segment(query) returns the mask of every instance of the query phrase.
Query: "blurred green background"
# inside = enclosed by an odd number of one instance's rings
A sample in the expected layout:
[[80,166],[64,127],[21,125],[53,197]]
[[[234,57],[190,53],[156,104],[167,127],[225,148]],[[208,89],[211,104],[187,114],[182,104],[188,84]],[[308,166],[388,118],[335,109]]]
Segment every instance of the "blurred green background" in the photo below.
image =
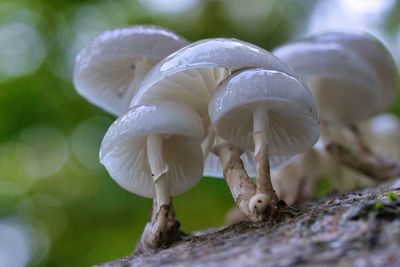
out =
[[[98,161],[98,151],[102,136],[115,118],[90,104],[76,93],[71,82],[71,75],[74,57],[84,44],[104,30],[136,24],[158,24],[177,32],[191,41],[213,37],[233,37],[254,43],[269,50],[284,42],[313,32],[330,28],[352,28],[363,29],[373,34],[385,42],[398,62],[400,55],[400,2],[393,0],[368,1],[354,0],[321,1],[307,0],[254,0],[250,1],[152,0],[89,1],[69,0],[0,1],[0,266],[86,266],[107,261],[130,254],[149,217],[152,201],[129,193],[115,184]],[[223,180],[204,178],[200,184],[192,190],[175,199],[176,212],[185,232],[224,225],[225,213],[234,205],[229,192]],[[400,115],[400,101],[397,100],[391,111]]]

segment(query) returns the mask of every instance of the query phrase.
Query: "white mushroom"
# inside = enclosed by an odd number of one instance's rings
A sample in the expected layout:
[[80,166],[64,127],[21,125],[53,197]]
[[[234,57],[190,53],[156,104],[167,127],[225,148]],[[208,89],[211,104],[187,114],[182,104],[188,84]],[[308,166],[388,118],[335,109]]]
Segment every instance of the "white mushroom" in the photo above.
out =
[[383,96],[382,101],[382,109],[388,108],[389,106],[393,104],[396,94],[395,90],[397,82],[397,69],[393,58],[385,46],[375,37],[365,32],[349,31],[331,31],[312,36],[311,39],[322,44],[325,43],[336,43],[343,46],[359,55],[372,67],[379,80],[381,85],[379,88]]
[[124,115],[120,117],[111,125],[102,142],[100,152],[100,161],[106,168],[113,179],[123,188],[135,194],[152,198],[156,197],[157,207],[156,217],[153,222],[151,233],[146,233],[150,236],[144,241],[149,247],[156,247],[171,240],[160,240],[168,231],[167,218],[171,217],[172,209],[170,197],[183,193],[195,185],[202,178],[203,164],[203,157],[200,145],[203,135],[203,126],[200,118],[194,110],[183,104],[163,102],[149,105],[141,105],[133,107]]
[[[247,68],[258,67],[268,68],[278,70],[294,76],[297,75],[293,71],[278,59],[263,49],[251,44],[235,39],[228,39],[218,38],[199,41],[191,44],[179,50],[166,58],[155,66],[144,79],[140,89],[132,101],[132,105],[143,103],[150,103],[153,101],[166,100],[184,103],[193,107],[200,115],[203,121],[203,125],[208,132],[208,136],[204,142],[203,149],[205,157],[208,158],[210,148],[215,143],[213,129],[208,127],[210,123],[207,110],[209,101],[215,89],[231,72]],[[236,162],[235,166],[238,168],[244,168],[242,163]],[[237,153],[236,148],[231,147],[232,156]],[[246,177],[244,170],[237,170]],[[249,178],[244,183],[249,185]],[[231,188],[232,193],[235,190]]]
[[78,92],[90,102],[115,115],[120,115],[128,110],[130,103],[142,80],[149,70],[159,61],[187,44],[186,40],[171,31],[159,27],[151,26],[132,26],[134,27],[116,29],[102,33],[84,47],[80,52],[76,58],[74,69],[74,84]]
[[270,177],[269,156],[273,155],[288,156],[300,153],[313,146],[319,138],[319,130],[315,104],[311,93],[302,82],[282,72],[262,69],[249,69],[231,75],[220,85],[209,103],[209,112],[212,124],[218,135],[236,146],[248,151],[254,151],[256,164],[257,195],[253,197],[249,205],[250,210],[255,210],[259,213],[263,212],[266,206],[271,203],[276,203],[277,197],[272,186]]
[[287,66],[274,56],[260,47],[235,39],[216,38],[203,40],[191,44],[175,52],[157,64],[149,73],[142,82],[141,87],[132,101],[132,105],[144,103],[150,103],[156,100],[167,100],[186,104],[194,108],[200,115],[203,120],[205,129],[208,130],[209,124],[209,119],[207,111],[209,100],[219,83],[233,71],[249,68],[259,67],[281,71],[296,77],[296,74]]
[[360,121],[362,119],[379,111],[382,98],[381,94],[376,89],[379,85],[379,81],[372,67],[362,58],[356,53],[336,43],[320,43],[306,39],[307,40],[297,42],[283,46],[272,52],[294,69],[307,85],[316,99],[319,113],[321,121],[338,124],[348,124]]
[[[324,136],[336,136],[347,141],[346,147],[335,140],[324,140],[328,145],[329,152],[342,163],[351,167],[378,180],[382,180],[394,177],[400,173],[400,168],[399,164],[375,155],[362,139],[356,124],[375,114],[383,111],[393,103],[396,89],[396,67],[387,49],[376,39],[368,34],[352,32],[327,32],[309,38],[285,45],[275,50],[274,54],[290,65],[303,79],[313,93],[316,99],[323,128],[329,128],[330,133]],[[349,152],[349,146],[354,146],[359,157],[355,158]],[[332,130],[340,133],[332,133]]]

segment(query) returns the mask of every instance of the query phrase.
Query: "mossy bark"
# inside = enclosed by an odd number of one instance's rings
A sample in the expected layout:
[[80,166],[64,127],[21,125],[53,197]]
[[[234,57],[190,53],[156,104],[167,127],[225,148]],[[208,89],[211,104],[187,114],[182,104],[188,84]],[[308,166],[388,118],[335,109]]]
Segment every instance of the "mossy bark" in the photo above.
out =
[[220,229],[208,230],[194,234],[190,237],[176,243],[165,249],[160,249],[151,253],[131,256],[101,265],[102,266],[248,266],[400,266],[400,201],[395,197],[400,194],[400,180],[395,180],[390,183],[381,186],[343,195],[337,195],[302,206],[297,215],[279,223],[254,223],[246,222]]

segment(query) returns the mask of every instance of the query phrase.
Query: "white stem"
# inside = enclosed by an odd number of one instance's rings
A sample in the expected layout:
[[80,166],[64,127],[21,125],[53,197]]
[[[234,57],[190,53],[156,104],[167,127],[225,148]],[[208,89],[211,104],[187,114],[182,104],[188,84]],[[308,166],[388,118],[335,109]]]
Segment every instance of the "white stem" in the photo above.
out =
[[[269,126],[269,120],[268,111],[266,108],[262,107],[257,107],[253,114],[253,132],[256,133],[262,133],[262,134],[266,141],[267,146],[268,145],[267,132],[268,134]],[[255,147],[255,152],[257,152],[260,147]],[[256,146],[259,144],[255,144]]]
[[214,128],[210,125],[208,133],[204,141],[202,142],[201,147],[204,157],[205,159],[209,152],[213,144],[214,144],[215,134]]
[[255,157],[256,171],[257,193],[262,194],[266,194],[268,198],[263,197],[272,201],[278,199],[272,186],[270,174],[269,161],[269,150],[268,139],[267,134],[269,130],[269,119],[268,110],[264,107],[257,107],[253,114],[253,139],[255,147]]
[[147,139],[147,153],[150,169],[152,173],[152,177],[155,184],[156,195],[157,199],[157,203],[158,209],[163,205],[168,205],[170,202],[170,198],[168,186],[167,181],[165,175],[168,171],[169,168],[163,157],[163,140],[161,135],[156,134],[152,135],[149,135]]
[[257,107],[254,112],[253,115],[253,127],[255,132],[259,131],[266,132],[268,131],[269,125],[268,109],[264,107]]
[[170,203],[170,196],[168,188],[167,181],[164,174],[162,177],[155,182],[155,187],[157,198],[157,207],[159,208],[163,205],[169,205]]

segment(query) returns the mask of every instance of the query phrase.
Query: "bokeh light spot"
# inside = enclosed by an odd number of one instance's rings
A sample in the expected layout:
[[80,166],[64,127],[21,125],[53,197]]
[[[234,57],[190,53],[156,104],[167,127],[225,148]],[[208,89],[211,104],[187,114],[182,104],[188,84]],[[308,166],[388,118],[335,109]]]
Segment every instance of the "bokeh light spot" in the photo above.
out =
[[139,1],[143,6],[149,10],[157,13],[172,14],[177,14],[190,11],[196,7],[200,4],[200,0],[139,0]]
[[61,131],[49,125],[36,125],[24,129],[20,134],[19,138],[21,145],[17,150],[18,160],[23,167],[27,175],[31,177],[45,177],[54,175],[60,170],[68,159],[69,153],[67,141]]
[[0,80],[4,80],[9,78],[16,77],[33,73],[41,64],[46,54],[45,47],[40,33],[34,28],[23,23],[15,22],[4,25],[0,27]]
[[71,149],[73,154],[79,161],[83,165],[87,168],[91,170],[96,170],[101,168],[99,161],[99,150],[101,142],[107,129],[111,123],[111,119],[107,117],[95,116],[86,120],[77,125],[71,136]]
[[25,266],[29,263],[31,256],[31,245],[28,234],[21,224],[15,221],[4,220],[0,220],[0,266],[15,267],[21,267]]

